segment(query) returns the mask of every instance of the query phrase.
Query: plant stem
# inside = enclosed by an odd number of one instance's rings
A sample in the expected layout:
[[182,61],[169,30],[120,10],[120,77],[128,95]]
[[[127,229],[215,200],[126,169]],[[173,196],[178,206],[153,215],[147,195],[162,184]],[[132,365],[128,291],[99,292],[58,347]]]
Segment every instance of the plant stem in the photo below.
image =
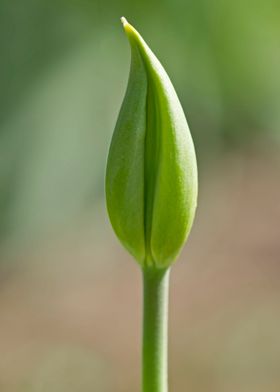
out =
[[168,301],[169,279],[169,269],[143,269],[144,298],[143,303],[144,307],[143,328],[143,341],[142,364],[142,392],[168,392],[167,370],[168,328]]

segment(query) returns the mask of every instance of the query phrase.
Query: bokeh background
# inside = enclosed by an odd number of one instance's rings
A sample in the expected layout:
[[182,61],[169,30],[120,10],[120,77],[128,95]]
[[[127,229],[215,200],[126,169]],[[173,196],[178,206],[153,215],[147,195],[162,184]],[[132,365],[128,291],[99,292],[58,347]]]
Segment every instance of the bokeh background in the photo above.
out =
[[172,273],[170,303],[170,391],[215,392],[272,392],[280,390],[280,237],[280,131],[280,9],[278,0],[238,0],[234,1],[194,0],[135,1],[59,0],[0,0],[0,337],[0,390],[4,392],[72,392],[76,391],[121,392],[140,391],[141,276],[137,266],[116,240],[106,214],[104,199],[104,174],[108,147],[127,81],[130,56],[128,44],[119,20],[123,14],[138,28],[168,71],[184,107],[196,146],[199,164],[200,192],[197,217],[190,239]]

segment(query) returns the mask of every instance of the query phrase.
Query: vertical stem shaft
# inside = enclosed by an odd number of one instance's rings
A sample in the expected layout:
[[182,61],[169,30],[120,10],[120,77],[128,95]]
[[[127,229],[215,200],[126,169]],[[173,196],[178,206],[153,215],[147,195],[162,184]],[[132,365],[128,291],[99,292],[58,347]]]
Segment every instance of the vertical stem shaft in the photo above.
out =
[[167,371],[168,373],[167,364],[168,334],[168,301],[169,279],[169,269],[159,270],[144,269],[143,273],[144,295],[143,306],[144,304],[143,331],[143,341],[142,364],[142,392],[168,392]]

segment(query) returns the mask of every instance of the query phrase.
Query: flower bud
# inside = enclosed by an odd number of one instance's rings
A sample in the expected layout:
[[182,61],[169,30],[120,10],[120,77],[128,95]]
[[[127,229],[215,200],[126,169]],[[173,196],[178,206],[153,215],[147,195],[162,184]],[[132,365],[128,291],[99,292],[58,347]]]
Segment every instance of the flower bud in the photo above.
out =
[[131,67],[127,89],[114,132],[108,158],[106,176],[106,191],[107,207],[111,223],[119,239],[126,248],[144,268],[166,268],[175,260],[186,240],[193,222],[197,199],[197,169],[195,152],[191,136],[183,110],[173,86],[163,67],[137,31],[122,17],[123,25],[131,46]]

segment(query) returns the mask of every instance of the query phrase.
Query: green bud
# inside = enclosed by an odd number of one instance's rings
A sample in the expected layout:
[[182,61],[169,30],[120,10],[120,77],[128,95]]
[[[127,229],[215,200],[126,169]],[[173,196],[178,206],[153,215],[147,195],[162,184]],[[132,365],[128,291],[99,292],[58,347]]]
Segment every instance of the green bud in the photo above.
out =
[[184,113],[173,86],[163,67],[137,31],[122,17],[123,25],[131,46],[131,67],[127,89],[114,132],[108,157],[106,177],[106,194],[108,213],[115,232],[121,242],[143,267],[166,268],[175,260],[186,240],[193,222],[197,199],[197,167],[194,146]]

